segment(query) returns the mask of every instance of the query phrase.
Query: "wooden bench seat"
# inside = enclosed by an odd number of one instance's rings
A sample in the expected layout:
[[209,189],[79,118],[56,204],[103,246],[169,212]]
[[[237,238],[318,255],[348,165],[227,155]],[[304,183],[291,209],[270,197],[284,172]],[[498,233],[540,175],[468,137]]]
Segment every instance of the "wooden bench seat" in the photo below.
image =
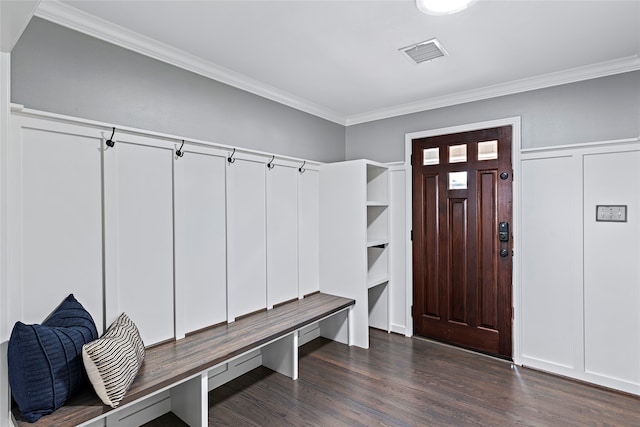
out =
[[55,426],[60,427],[75,426],[102,418],[114,412],[162,391],[172,389],[172,410],[175,396],[175,413],[192,426],[206,425],[207,387],[207,373],[211,368],[221,365],[256,349],[263,349],[263,365],[297,379],[297,361],[298,331],[307,326],[329,318],[341,312],[346,312],[355,304],[354,300],[320,293],[316,293],[299,300],[292,301],[272,309],[255,313],[230,323],[220,325],[189,335],[183,339],[168,342],[148,348],[144,362],[135,380],[118,408],[114,409],[102,404],[91,388],[77,395],[52,414],[42,417],[37,423],[29,423],[21,420],[17,407],[13,411],[15,426]]

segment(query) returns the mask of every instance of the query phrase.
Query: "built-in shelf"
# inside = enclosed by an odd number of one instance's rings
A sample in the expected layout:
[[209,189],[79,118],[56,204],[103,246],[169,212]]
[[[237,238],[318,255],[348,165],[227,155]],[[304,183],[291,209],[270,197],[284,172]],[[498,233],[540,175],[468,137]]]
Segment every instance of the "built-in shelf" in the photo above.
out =
[[389,276],[384,276],[386,277],[382,277],[371,279],[367,284],[367,288],[370,289],[383,284],[387,283],[389,280]]
[[382,238],[378,239],[374,238],[372,239],[367,241],[367,247],[382,247],[386,246],[389,242],[387,238]]
[[369,326],[390,331],[388,309],[389,294],[387,285],[390,279],[389,270],[389,170],[385,164],[364,160],[355,160],[323,165],[320,170],[321,244],[320,258],[321,274],[320,290],[324,292],[356,299],[356,304],[351,315],[350,328],[353,328],[353,344],[365,348],[369,347]]
[[368,325],[389,331],[388,285],[389,279],[389,251],[388,247],[389,239],[389,186],[388,167],[379,164],[368,163],[366,168],[367,180],[367,204],[366,208],[367,222],[367,279]]

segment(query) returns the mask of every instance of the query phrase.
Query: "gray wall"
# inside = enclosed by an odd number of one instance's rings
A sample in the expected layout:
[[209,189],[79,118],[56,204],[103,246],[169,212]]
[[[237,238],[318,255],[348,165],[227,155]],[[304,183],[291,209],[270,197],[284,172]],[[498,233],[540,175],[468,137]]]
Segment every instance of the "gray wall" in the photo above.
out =
[[347,127],[346,140],[346,159],[367,158],[380,161],[404,161],[405,134],[408,133],[516,116],[521,116],[522,132],[522,148],[532,148],[638,137],[640,133],[640,71],[628,73],[480,101],[406,115]]
[[522,117],[522,147],[527,148],[571,144],[640,136],[640,72],[634,72],[443,108],[345,127],[79,33],[34,17],[12,52],[12,101],[36,109],[205,140],[229,145],[327,162],[347,159],[364,158],[381,161],[400,161],[404,159],[404,137],[407,133],[515,116]]
[[345,151],[345,127],[317,117],[99,40],[35,17],[28,26],[14,49],[11,56],[12,76],[11,96],[14,103],[22,104],[29,108],[161,132],[235,146],[320,161],[343,160]]

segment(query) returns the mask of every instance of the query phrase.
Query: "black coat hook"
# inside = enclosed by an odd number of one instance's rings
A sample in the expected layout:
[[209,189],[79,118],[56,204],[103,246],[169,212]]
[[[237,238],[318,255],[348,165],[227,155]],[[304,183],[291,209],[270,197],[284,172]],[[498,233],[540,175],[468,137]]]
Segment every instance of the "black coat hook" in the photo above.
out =
[[227,159],[228,163],[230,164],[234,163],[236,159],[233,157],[235,153],[236,149],[234,148],[233,148],[233,152],[231,154]]
[[182,143],[180,147],[176,152],[177,157],[183,157],[184,153],[182,150],[183,147],[185,142],[186,141],[182,140]]
[[274,166],[273,162],[275,158],[275,154],[274,156],[273,154],[271,159],[267,164],[267,168],[269,169],[273,169],[273,168],[275,165]]
[[114,147],[115,143],[115,141],[113,141],[113,139],[115,132],[116,128],[114,126],[112,129],[112,134],[110,138],[106,141],[106,145],[109,147]]
[[304,167],[306,163],[306,161],[303,161],[303,163],[298,169],[298,170],[301,174],[305,172],[307,170]]

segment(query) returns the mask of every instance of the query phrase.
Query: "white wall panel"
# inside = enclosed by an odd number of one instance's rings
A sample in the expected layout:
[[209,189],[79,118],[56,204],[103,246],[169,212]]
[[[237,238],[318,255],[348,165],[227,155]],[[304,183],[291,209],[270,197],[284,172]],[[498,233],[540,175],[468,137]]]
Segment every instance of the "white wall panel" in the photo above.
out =
[[298,225],[297,178],[298,172],[295,167],[276,166],[266,172],[266,182],[267,270],[267,307],[271,309],[275,305],[298,297]]
[[392,332],[405,334],[407,329],[406,270],[406,211],[406,191],[405,187],[406,175],[406,170],[391,168],[389,175],[390,199],[389,243],[390,257],[389,307],[390,327]]
[[[364,160],[322,165],[320,176],[320,288],[322,292],[355,299],[356,303],[349,313],[349,344],[364,348],[369,348],[369,314],[367,228],[367,220],[368,168],[371,163]],[[386,309],[388,293],[378,293],[375,297],[382,297],[383,301],[378,300]],[[389,201],[386,196],[375,197],[375,201]],[[387,283],[379,285],[387,287]]]
[[91,314],[100,331],[103,323],[102,290],[102,257],[101,142],[99,138],[55,132],[44,129],[22,128],[20,141],[15,141],[21,151],[22,245],[22,285],[22,311],[21,320],[26,323],[41,323],[45,318],[68,294],[73,293]]
[[[584,284],[585,324],[585,371],[591,373],[633,384],[640,393],[640,190],[640,151],[584,155],[584,230],[585,247],[584,258],[585,280]],[[596,208],[598,204],[628,205],[628,220],[620,223],[596,222]]]
[[120,312],[125,312],[138,326],[145,345],[151,345],[174,337],[173,232],[172,150],[118,140],[115,147],[105,150],[106,252],[106,291],[107,323],[111,322]]
[[235,163],[227,165],[227,231],[228,245],[227,249],[228,287],[228,318],[231,322],[237,317],[266,307],[266,231],[265,208],[265,177],[266,167],[264,163],[236,159]]
[[[9,291],[8,270],[9,263],[8,252],[9,245],[8,232],[8,164],[8,149],[10,138],[10,89],[11,85],[10,72],[10,60],[12,56],[8,53],[0,52],[0,384],[8,384],[8,367],[5,342],[9,339],[10,329]],[[8,387],[0,385],[0,418],[9,412],[10,400]],[[0,427],[4,424],[0,420]]]
[[298,175],[298,250],[299,268],[299,298],[319,290],[319,172],[314,170],[307,169],[304,173]]
[[567,368],[574,367],[574,338],[581,332],[573,327],[577,304],[581,303],[574,294],[575,280],[573,269],[573,259],[576,248],[572,227],[576,213],[573,208],[573,200],[577,193],[573,190],[572,160],[571,156],[527,160],[522,162],[522,228],[521,245],[522,249],[521,318],[522,357]]
[[227,320],[226,303],[226,259],[225,158],[205,153],[187,151],[185,155],[175,161],[175,232],[176,294],[176,328],[178,336],[199,329]]

